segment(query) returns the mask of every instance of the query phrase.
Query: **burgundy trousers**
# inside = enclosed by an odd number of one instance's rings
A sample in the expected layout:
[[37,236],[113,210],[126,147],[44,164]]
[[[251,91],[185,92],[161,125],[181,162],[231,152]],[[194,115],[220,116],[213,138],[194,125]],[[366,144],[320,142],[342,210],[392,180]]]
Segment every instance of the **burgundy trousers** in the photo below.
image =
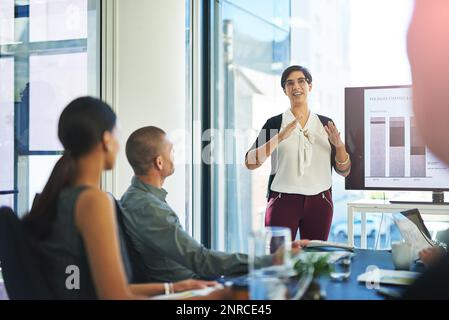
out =
[[301,239],[318,240],[327,240],[330,230],[333,214],[333,209],[332,194],[331,190],[327,190],[316,195],[309,196],[297,194],[288,194],[271,191],[268,199],[268,203],[265,216],[265,226],[281,226],[290,228],[292,236],[292,240],[295,240],[298,228],[299,228]]

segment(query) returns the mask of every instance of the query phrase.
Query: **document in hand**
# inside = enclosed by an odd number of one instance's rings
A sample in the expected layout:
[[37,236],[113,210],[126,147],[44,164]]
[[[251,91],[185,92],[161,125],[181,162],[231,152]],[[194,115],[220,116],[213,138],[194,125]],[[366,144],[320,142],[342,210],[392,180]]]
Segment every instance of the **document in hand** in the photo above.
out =
[[400,232],[405,241],[410,243],[413,245],[414,253],[414,258],[418,257],[418,254],[421,250],[435,245],[432,240],[428,238],[424,232],[418,228],[418,226],[409,219],[400,213],[395,213],[393,216],[394,221]]

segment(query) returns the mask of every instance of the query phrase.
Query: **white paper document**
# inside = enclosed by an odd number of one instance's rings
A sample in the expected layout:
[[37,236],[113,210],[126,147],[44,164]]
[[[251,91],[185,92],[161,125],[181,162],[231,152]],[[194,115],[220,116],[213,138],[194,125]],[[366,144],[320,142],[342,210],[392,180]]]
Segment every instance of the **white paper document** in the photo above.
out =
[[431,240],[427,238],[424,233],[420,231],[418,227],[410,220],[406,217],[400,213],[393,214],[394,221],[398,228],[402,236],[406,242],[412,244],[414,253],[414,258],[415,260],[418,256],[419,251],[429,247],[434,246],[434,244]]
[[378,269],[376,268],[371,271],[366,272],[358,276],[357,280],[360,282],[370,283],[375,284],[375,283],[382,284],[405,285],[411,285],[421,274],[417,272],[392,270]]
[[305,246],[308,248],[334,248],[352,251],[354,250],[354,247],[343,243],[333,242],[317,240],[312,240]]
[[209,287],[202,289],[190,290],[177,293],[175,293],[167,295],[160,295],[151,297],[151,299],[158,300],[175,300],[184,299],[188,298],[205,296],[217,290],[225,288],[224,287],[224,286],[220,284],[214,287]]

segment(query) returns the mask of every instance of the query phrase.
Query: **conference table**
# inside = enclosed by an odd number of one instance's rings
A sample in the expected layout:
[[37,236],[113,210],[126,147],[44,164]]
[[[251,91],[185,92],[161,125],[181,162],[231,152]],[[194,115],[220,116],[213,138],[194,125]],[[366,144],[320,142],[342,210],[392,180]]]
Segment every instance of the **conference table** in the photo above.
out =
[[[319,281],[321,287],[325,292],[325,300],[380,300],[387,298],[383,295],[379,294],[372,283],[357,282],[357,277],[362,274],[375,268],[391,270],[394,270],[394,266],[391,255],[391,252],[386,250],[377,250],[355,249],[352,261],[351,272],[350,276],[347,280],[340,282],[335,281],[327,277],[322,277]],[[404,289],[404,286],[388,285],[381,284],[380,286],[395,291],[399,291]],[[423,267],[420,265],[415,265],[412,271],[422,271]]]
[[[331,300],[384,300],[389,298],[377,291],[375,285],[357,281],[358,276],[374,268],[394,270],[394,266],[390,251],[382,250],[355,249],[351,265],[351,273],[348,279],[341,281],[336,281],[327,276],[317,279],[321,289],[325,295],[322,299]],[[240,288],[240,290],[237,288],[234,293],[233,297],[237,299],[248,299],[248,295],[247,290]],[[380,284],[381,288],[388,289],[394,292],[400,292],[404,290],[405,286],[389,285]],[[423,272],[424,266],[415,264],[411,271]]]

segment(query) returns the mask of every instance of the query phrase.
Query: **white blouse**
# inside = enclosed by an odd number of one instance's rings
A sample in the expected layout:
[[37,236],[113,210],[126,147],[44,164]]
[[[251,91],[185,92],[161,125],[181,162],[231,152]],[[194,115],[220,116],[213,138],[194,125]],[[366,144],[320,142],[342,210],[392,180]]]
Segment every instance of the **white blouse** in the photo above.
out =
[[[271,156],[276,159],[274,167],[271,172],[276,174],[271,187],[272,191],[284,193],[310,195],[314,195],[327,190],[332,186],[331,155],[331,146],[325,129],[318,116],[311,112],[309,118],[303,129],[299,122],[291,135],[280,143]],[[282,116],[281,131],[296,118],[289,108]]]

